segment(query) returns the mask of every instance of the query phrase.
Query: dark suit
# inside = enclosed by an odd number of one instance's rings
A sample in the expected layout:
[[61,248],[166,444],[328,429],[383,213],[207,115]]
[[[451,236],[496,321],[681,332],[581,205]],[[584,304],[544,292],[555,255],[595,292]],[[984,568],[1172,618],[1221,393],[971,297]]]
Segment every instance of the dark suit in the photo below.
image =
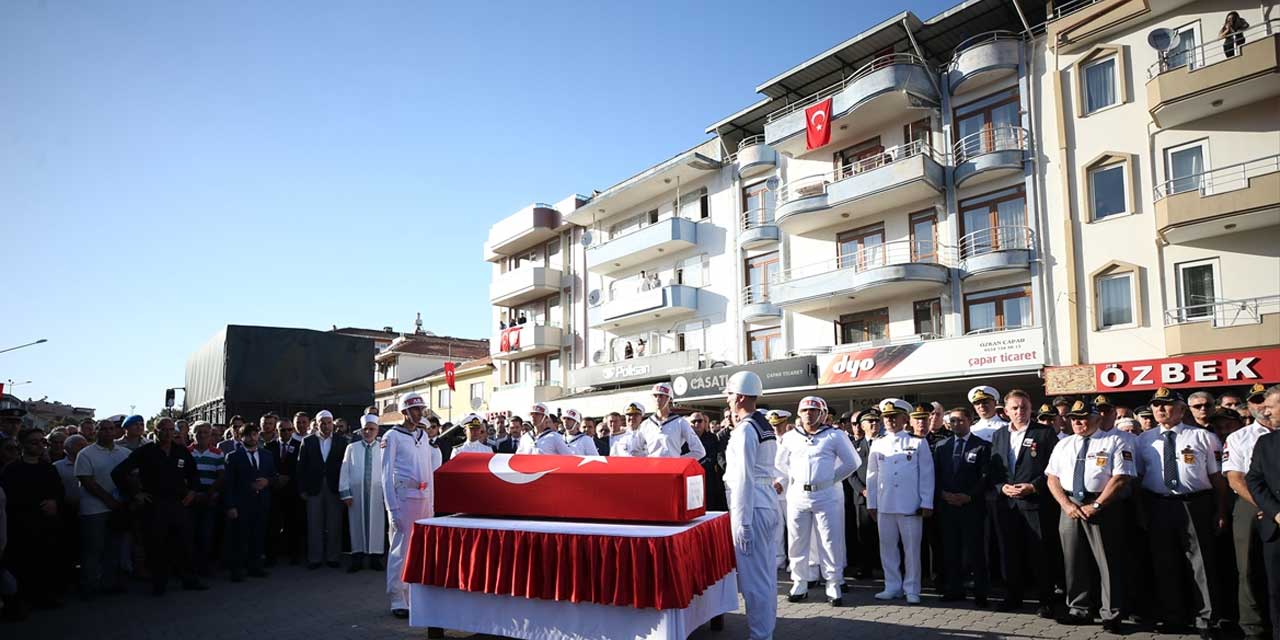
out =
[[307,533],[307,552],[308,562],[313,565],[321,562],[338,563],[344,532],[342,525],[344,509],[338,497],[338,488],[342,458],[348,441],[345,437],[336,433],[331,436],[330,450],[326,458],[323,454],[320,436],[313,434],[304,438],[297,462],[297,483],[306,503]]
[[1280,628],[1280,525],[1275,521],[1280,510],[1280,430],[1259,437],[1252,453],[1250,469],[1246,475],[1246,483],[1250,493],[1265,516],[1255,524],[1263,541],[1263,555],[1266,568],[1268,590],[1270,597],[1270,615],[1273,628]]
[[510,437],[503,440],[499,441],[496,449],[497,453],[515,454],[519,444],[519,437]]
[[271,503],[271,491],[269,486],[260,490],[254,486],[259,478],[274,481],[278,476],[274,454],[262,448],[257,449],[257,466],[253,465],[248,451],[242,447],[226,457],[224,487],[224,499],[226,510],[235,509],[238,517],[228,522],[230,537],[230,555],[228,564],[233,576],[238,578],[246,569],[255,574],[261,573],[266,533],[266,525]]
[[[1044,472],[1053,449],[1058,440],[1052,429],[1030,424],[1014,462],[1010,448],[1011,434],[1008,426],[993,433],[987,471],[987,485],[995,489],[992,508],[1007,588],[1006,604],[1021,606],[1028,577],[1035,581],[1040,606],[1051,606],[1055,577],[1064,570],[1056,533],[1059,510],[1047,487],[1047,479]],[[1000,491],[1001,485],[1030,483],[1036,490],[1025,498],[1010,498]]]
[[849,565],[856,565],[856,573],[865,577],[873,577],[875,568],[880,564],[879,543],[877,523],[870,518],[865,492],[867,488],[866,479],[871,439],[865,438],[860,440],[854,440],[853,444],[862,462],[858,469],[844,483],[849,492],[845,495],[850,499],[846,504],[852,506],[845,511],[846,525],[846,550],[852,550],[854,557],[849,559]]
[[698,437],[703,445],[706,455],[699,461],[704,471],[706,490],[706,507],[708,511],[727,511],[727,499],[723,482],[723,468],[717,464],[722,454],[719,439],[709,431],[705,431]]
[[[980,437],[969,434],[961,447],[957,437],[953,436],[939,443],[934,452],[935,486],[935,513],[942,545],[942,589],[945,595],[962,597],[965,576],[971,571],[973,575],[975,599],[985,599],[990,588],[984,549],[983,523],[986,513],[985,498],[991,445]],[[960,506],[949,505],[942,497],[943,492],[968,495],[970,501]]]

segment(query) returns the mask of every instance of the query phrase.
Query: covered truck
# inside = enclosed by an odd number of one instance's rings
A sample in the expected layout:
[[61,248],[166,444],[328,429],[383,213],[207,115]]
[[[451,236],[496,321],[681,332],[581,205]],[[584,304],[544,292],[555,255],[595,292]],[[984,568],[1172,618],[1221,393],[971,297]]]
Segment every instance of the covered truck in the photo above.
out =
[[300,410],[313,415],[324,408],[353,424],[373,401],[373,369],[375,346],[370,339],[305,329],[228,325],[188,358],[186,368],[183,413],[189,420],[207,420],[216,425],[225,425],[231,416],[240,415],[252,422],[271,410],[286,420]]

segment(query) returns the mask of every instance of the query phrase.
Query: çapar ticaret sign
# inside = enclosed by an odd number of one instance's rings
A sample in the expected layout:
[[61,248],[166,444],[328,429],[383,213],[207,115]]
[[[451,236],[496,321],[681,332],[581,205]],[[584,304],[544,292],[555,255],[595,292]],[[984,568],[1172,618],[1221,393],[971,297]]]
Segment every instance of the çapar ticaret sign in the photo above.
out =
[[961,338],[926,341],[839,353],[818,357],[819,384],[823,386],[843,386],[909,379],[927,379],[955,375],[975,375],[1003,371],[1036,369],[1044,363],[1043,333],[1034,328],[968,336]]
[[[1049,393],[1080,393],[1109,391],[1116,392],[1151,390],[1161,386],[1172,388],[1189,388],[1227,386],[1245,386],[1257,383],[1271,383],[1280,381],[1280,347],[1245,351],[1214,353],[1171,358],[1085,365],[1081,367],[1055,367],[1068,372],[1083,368],[1092,370],[1092,380],[1083,379],[1076,381],[1047,372],[1046,380]],[[1092,381],[1093,389],[1082,388]]]

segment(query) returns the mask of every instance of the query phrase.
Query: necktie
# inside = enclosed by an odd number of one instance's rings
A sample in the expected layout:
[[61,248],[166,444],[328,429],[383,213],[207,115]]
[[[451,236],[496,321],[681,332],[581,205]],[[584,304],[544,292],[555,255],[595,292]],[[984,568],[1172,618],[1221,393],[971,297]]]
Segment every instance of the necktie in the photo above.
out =
[[1083,500],[1085,493],[1085,483],[1084,479],[1086,460],[1088,453],[1089,436],[1083,436],[1075,464],[1073,479],[1073,496],[1079,500]]
[[259,468],[256,451],[249,453],[250,460],[253,467],[256,471]]
[[954,443],[953,460],[953,470],[958,470],[960,465],[965,445],[965,438],[956,438]]
[[1176,459],[1176,432],[1171,429],[1162,434],[1165,440],[1163,451],[1163,467],[1164,483],[1166,487],[1172,491],[1178,486],[1178,479]]

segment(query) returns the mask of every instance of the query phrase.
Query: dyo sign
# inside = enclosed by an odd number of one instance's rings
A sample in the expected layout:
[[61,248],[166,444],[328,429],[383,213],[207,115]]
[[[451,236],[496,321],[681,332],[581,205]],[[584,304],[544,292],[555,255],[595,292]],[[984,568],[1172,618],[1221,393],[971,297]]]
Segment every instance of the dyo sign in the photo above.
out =
[[869,358],[853,359],[846,355],[832,365],[831,371],[836,374],[847,374],[850,380],[856,379],[861,372],[869,371],[875,367],[875,362],[874,358]]

